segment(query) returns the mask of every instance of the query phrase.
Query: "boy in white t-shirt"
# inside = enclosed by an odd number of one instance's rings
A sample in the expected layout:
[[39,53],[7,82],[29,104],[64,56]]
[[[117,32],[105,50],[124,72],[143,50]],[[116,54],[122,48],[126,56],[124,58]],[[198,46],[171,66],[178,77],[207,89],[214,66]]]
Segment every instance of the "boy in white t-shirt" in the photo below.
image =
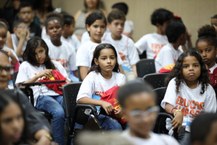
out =
[[[132,20],[126,20],[124,24],[124,27],[123,34],[132,39],[133,39],[132,36],[133,38],[134,24]],[[127,16],[129,9],[128,5],[126,4],[128,3],[122,2],[116,2],[118,3],[114,3],[112,6],[112,9],[117,9],[121,11],[126,15],[124,16]]]
[[71,47],[70,46],[68,43],[61,40],[62,30],[62,16],[56,13],[51,13],[51,14],[47,16],[47,18],[45,22],[46,31],[50,38],[51,39],[45,39],[45,41],[47,44],[49,48],[49,55],[51,59],[58,61],[62,64],[69,74],[70,71],[76,72],[77,68],[75,64],[76,58],[75,50]]
[[141,54],[145,51],[146,51],[147,57],[148,59],[152,59],[156,58],[157,55],[160,50],[164,45],[168,43],[167,37],[165,35],[165,30],[167,26],[169,21],[173,18],[173,14],[171,11],[161,8],[159,8],[154,11],[151,16],[151,21],[152,25],[156,26],[157,30],[157,32],[155,33],[146,34],[135,43],[135,45],[137,48],[140,54]]
[[23,53],[26,48],[26,44],[28,39],[29,39],[29,33],[30,33],[28,29],[28,27],[25,22],[21,21],[23,20],[18,20],[16,21],[15,21],[13,25],[13,29],[14,33],[12,34],[11,35],[13,47],[20,61],[22,61],[22,57]]
[[135,45],[134,47],[134,43],[131,39],[124,35],[122,35],[124,28],[124,24],[126,19],[125,15],[122,11],[115,9],[108,14],[107,20],[108,22],[108,27],[110,31],[111,32],[106,33],[102,39],[103,42],[109,43],[113,45],[117,50],[121,58],[123,63],[122,66],[123,70],[127,73],[132,71],[134,74],[134,76],[137,76],[136,68],[136,64],[139,60],[139,57]]
[[142,81],[140,80],[135,80],[129,82],[120,88],[118,92],[118,101],[120,104],[122,108],[122,112],[125,116],[126,120],[128,121],[129,129],[128,129],[122,133],[122,136],[129,140],[130,141],[135,145],[178,145],[178,142],[173,138],[167,135],[161,135],[153,133],[152,130],[154,126],[157,116],[159,109],[159,108],[156,104],[155,95],[151,87],[150,87]]
[[[97,45],[98,46],[101,42],[101,40],[105,31],[107,23],[106,21],[106,17],[104,15],[101,11],[95,11],[89,15],[88,16],[86,19],[85,24],[86,22],[86,28],[91,39],[84,43],[82,43],[77,52],[76,57],[76,65],[79,69],[80,78],[82,81],[86,77],[91,66],[91,62],[93,57],[93,53]],[[122,62],[119,55],[118,56],[118,61],[119,65],[123,63]],[[122,72],[122,70],[120,67],[120,71]]]
[[73,35],[75,24],[75,22],[74,17],[68,14],[64,14],[63,17],[63,28],[62,37],[63,35],[62,39],[66,41],[70,44],[70,47],[75,50],[76,53],[77,51],[77,50],[80,45],[80,41],[75,37]]
[[169,23],[166,29],[166,35],[168,39],[169,43],[162,47],[162,48],[158,54],[155,60],[155,64],[156,70],[157,72],[161,72],[161,69],[167,66],[173,64],[173,66],[176,62],[176,61],[181,54],[182,52],[182,50],[180,50],[179,46],[184,45],[186,42],[186,35],[187,37],[186,29],[183,23],[176,21],[174,21]]

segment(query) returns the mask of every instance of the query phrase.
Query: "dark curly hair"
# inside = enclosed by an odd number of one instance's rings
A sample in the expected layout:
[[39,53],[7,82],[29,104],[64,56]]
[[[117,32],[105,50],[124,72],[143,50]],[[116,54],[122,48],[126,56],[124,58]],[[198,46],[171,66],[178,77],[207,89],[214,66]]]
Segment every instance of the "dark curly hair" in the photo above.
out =
[[217,34],[215,30],[214,26],[209,25],[205,25],[201,27],[198,31],[198,40],[196,42],[196,47],[199,41],[205,41],[210,45],[215,46],[216,49],[217,47]]
[[45,23],[45,27],[47,31],[48,24],[50,21],[57,20],[60,24],[62,28],[63,26],[63,16],[59,13],[56,12],[52,12],[48,14],[47,15],[46,19],[44,23]]
[[115,55],[116,61],[115,68],[114,66],[113,72],[119,72],[119,66],[117,58],[118,58],[117,55],[116,48],[115,50],[114,46],[108,43],[103,43],[99,44],[96,48],[94,52],[92,61],[90,70],[89,72],[93,71],[97,72],[101,72],[100,68],[97,64],[96,66],[94,59],[99,59],[100,54],[101,50],[106,49],[111,49],[113,50]]
[[44,64],[47,70],[48,69],[55,69],[55,67],[50,58],[48,54],[49,49],[47,45],[44,40],[39,37],[36,36],[36,37],[31,38],[27,43],[26,48],[23,55],[23,59],[28,62],[32,65],[34,66],[38,66],[39,65],[36,59],[35,52],[36,48],[40,47],[40,46],[44,48],[45,50],[45,54],[46,56]]
[[184,59],[188,56],[194,56],[198,61],[201,67],[201,73],[198,79],[199,81],[202,85],[201,89],[200,94],[202,94],[206,91],[205,90],[209,83],[209,79],[208,72],[200,54],[195,50],[193,49],[191,49],[181,54],[176,63],[173,69],[168,78],[167,83],[173,78],[175,78],[176,86],[176,90],[177,94],[179,92],[179,88],[181,83],[184,80],[182,72],[183,64]]
[[164,24],[162,23],[172,20],[174,16],[173,17],[173,12],[172,12],[168,10],[163,8],[158,8],[160,9],[156,9],[151,15],[151,24],[156,26],[157,24],[162,25]]

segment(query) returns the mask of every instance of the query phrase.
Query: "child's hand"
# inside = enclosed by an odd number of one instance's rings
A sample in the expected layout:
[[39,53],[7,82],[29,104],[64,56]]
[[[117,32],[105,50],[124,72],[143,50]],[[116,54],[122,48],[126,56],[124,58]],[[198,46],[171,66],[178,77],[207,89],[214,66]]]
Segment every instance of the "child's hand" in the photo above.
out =
[[46,69],[37,74],[38,79],[39,78],[44,77],[50,78],[52,75],[52,69]]
[[19,37],[19,40],[25,40],[26,38],[27,33],[26,30],[21,30],[23,31],[19,31],[17,34],[18,39]]
[[113,110],[113,106],[109,103],[104,101],[102,101],[101,106],[106,112],[109,116],[111,114]]
[[15,64],[18,60],[14,54],[13,55],[12,50],[7,50],[9,51],[6,51],[8,55],[12,60],[12,64]]
[[114,113],[117,118],[122,118],[123,115],[121,109],[116,110],[115,108]]
[[179,129],[182,125],[183,119],[183,115],[181,111],[178,111],[174,113],[174,117],[175,116],[173,120],[172,121],[172,125],[174,128],[178,128]]

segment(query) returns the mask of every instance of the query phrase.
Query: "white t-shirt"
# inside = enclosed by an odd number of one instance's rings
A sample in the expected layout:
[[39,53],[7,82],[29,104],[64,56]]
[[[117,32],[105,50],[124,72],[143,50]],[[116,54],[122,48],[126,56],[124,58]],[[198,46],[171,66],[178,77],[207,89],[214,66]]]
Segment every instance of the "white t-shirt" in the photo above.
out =
[[83,33],[81,39],[81,44],[85,43],[89,41],[90,41],[90,37],[88,32],[87,31]]
[[158,134],[151,132],[150,134],[150,138],[146,139],[141,138],[134,136],[131,135],[129,130],[127,130],[122,133],[122,136],[128,140],[134,144],[132,145],[179,145],[179,143],[172,137],[168,135]]
[[166,66],[171,64],[175,64],[178,58],[182,53],[183,51],[178,48],[177,50],[172,46],[173,45],[169,43],[167,44],[166,45],[162,47],[155,60],[156,73],[157,71],[158,73],[160,69]]
[[[20,65],[16,80],[16,84],[22,83],[32,78],[38,73],[46,69],[44,65],[40,65],[39,67],[31,65],[31,64],[26,61],[25,61]],[[47,96],[45,95],[53,96],[60,95],[58,94],[52,90],[47,88],[45,85],[40,85],[42,86],[35,86],[31,87],[33,90],[34,99],[34,103],[36,106],[36,102],[39,95],[42,95]],[[52,60],[54,61],[52,61],[57,70],[66,78],[69,80],[67,76],[67,73],[63,67],[59,62]]]
[[[19,41],[16,35],[15,34],[11,34],[12,41],[13,47],[16,52],[17,48],[17,47],[19,43]],[[27,41],[25,41],[23,47],[22,48],[22,52],[24,52],[26,48]]]
[[134,30],[134,25],[133,21],[129,20],[126,20],[124,25],[124,29],[123,32],[128,33],[132,33]]
[[121,58],[123,63],[122,66],[124,66],[130,69],[130,71],[131,69],[132,71],[131,66],[132,65],[136,64],[139,60],[138,52],[137,51],[135,45],[134,47],[134,43],[131,39],[124,35],[121,36],[123,37],[119,40],[114,40],[112,37],[110,32],[105,34],[104,35],[102,39],[102,42],[104,42],[112,44],[117,50]]
[[74,35],[71,36],[67,38],[61,37],[61,41],[63,41],[67,42],[71,49],[73,49],[74,52],[77,52],[77,50],[80,44],[79,40],[75,37],[77,36],[72,36]]
[[216,112],[217,107],[216,100],[216,95],[214,90],[211,85],[208,85],[203,94],[200,94],[201,90],[201,84],[198,84],[198,86],[196,88],[192,89],[187,86],[185,82],[181,82],[178,94],[176,91],[176,87],[175,78],[174,78],[169,82],[164,98],[161,103],[161,106],[165,109],[166,102],[172,105],[178,109],[182,109],[181,110],[184,116],[183,119],[183,123],[182,125],[186,127],[186,131],[190,132],[190,125],[192,121],[195,118],[192,116],[198,115],[201,111],[210,112]]
[[119,86],[123,85],[126,81],[126,77],[123,74],[114,72],[112,73],[112,77],[109,79],[105,79],[101,74],[94,71],[93,71],[89,73],[83,81],[80,88],[79,92],[77,96],[77,100],[81,99],[79,98],[87,97],[92,98],[92,95],[96,94],[94,93],[104,92],[115,86]]
[[[81,44],[81,45],[78,50],[76,56],[76,66],[85,66],[90,68],[91,67],[91,63],[93,58],[93,55],[95,48],[100,44],[98,43],[93,42],[90,40],[85,43]],[[119,55],[118,56],[118,61],[119,65],[123,63],[122,62]]]
[[75,48],[75,49],[77,53],[77,50],[80,46],[81,42],[80,42],[75,34],[74,34],[71,36],[71,40]]
[[160,50],[165,44],[169,43],[167,37],[165,35],[161,35],[156,33],[153,33],[145,35],[138,40],[135,44],[135,45],[141,55],[145,50],[147,54],[147,58],[149,59],[153,59],[156,58],[157,55]]
[[72,69],[72,71],[77,70],[76,63],[76,57],[75,50],[67,43],[69,42],[63,41],[62,37],[61,39],[61,43],[62,42],[61,46],[57,46],[53,45],[53,42],[52,44],[51,40],[46,39],[45,41],[49,48],[49,55],[51,59],[57,60],[63,65],[67,72],[71,71]]

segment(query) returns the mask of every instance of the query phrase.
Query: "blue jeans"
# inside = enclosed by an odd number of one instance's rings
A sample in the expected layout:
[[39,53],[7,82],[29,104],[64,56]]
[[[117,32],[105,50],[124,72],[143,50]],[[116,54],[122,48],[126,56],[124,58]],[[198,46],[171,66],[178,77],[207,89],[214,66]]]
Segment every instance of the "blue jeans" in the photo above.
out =
[[[97,116],[97,119],[99,123],[99,124],[102,128],[104,130],[122,130],[122,127],[118,121],[106,115],[100,114]],[[82,129],[83,127],[83,125],[78,123],[75,123],[75,128],[78,129]]]
[[101,114],[97,117],[98,119],[100,126],[101,124],[102,129],[107,130],[122,130],[122,127],[119,122],[111,117],[106,115]]
[[64,145],[64,131],[65,117],[64,110],[62,106],[63,102],[63,96],[39,96],[37,100],[36,107],[39,110],[45,111],[51,114],[52,115],[51,124],[52,131],[54,140],[56,142],[60,144],[58,145]]

